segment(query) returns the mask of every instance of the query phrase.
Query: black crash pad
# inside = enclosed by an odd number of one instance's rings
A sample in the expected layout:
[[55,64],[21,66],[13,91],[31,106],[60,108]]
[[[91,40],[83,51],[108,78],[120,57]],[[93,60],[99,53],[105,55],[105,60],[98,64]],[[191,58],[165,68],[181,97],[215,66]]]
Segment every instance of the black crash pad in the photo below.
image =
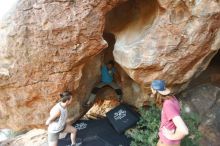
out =
[[135,125],[138,121],[139,119],[139,115],[131,109],[128,105],[122,104],[120,105],[115,108],[111,110],[106,114],[107,116],[107,117],[114,128],[118,133],[122,133],[126,130],[130,128]]
[[[97,136],[89,136],[91,137],[84,138],[82,142],[81,146],[115,146],[109,143],[103,139]],[[62,139],[58,141],[58,146],[66,146],[71,144],[71,141],[69,137],[68,138]]]
[[[110,123],[109,122],[107,118],[103,118],[105,119],[93,120],[80,120],[73,124],[73,126],[77,128],[77,139],[81,139],[79,140],[82,141],[82,146],[129,146],[130,144],[130,139],[125,136],[125,135],[117,133]],[[70,134],[69,134],[63,139],[59,140],[58,145],[59,146],[66,146],[66,145],[71,143],[70,138]]]

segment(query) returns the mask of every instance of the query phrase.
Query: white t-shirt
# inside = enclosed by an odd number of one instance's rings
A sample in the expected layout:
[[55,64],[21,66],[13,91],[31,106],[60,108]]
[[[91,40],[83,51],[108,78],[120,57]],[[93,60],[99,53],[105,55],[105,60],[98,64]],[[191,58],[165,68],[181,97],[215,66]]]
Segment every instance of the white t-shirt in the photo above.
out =
[[63,130],[65,127],[66,122],[67,118],[67,108],[63,108],[60,104],[60,102],[58,103],[52,108],[50,112],[51,114],[59,109],[60,111],[60,117],[56,119],[56,120],[49,124],[48,131],[48,132],[53,133],[57,133]]

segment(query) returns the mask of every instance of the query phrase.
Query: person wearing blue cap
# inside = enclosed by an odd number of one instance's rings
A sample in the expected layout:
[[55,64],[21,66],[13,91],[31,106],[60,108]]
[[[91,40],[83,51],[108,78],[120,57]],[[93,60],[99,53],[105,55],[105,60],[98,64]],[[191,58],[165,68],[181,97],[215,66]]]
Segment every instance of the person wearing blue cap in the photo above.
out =
[[151,84],[152,95],[154,98],[156,102],[157,106],[161,107],[162,108],[161,115],[161,119],[159,131],[158,136],[159,134],[159,139],[157,145],[158,146],[180,146],[181,140],[182,139],[187,135],[188,135],[188,129],[186,125],[180,115],[180,105],[178,101],[175,96],[172,95],[170,90],[166,87],[165,81],[161,80],[153,80]]

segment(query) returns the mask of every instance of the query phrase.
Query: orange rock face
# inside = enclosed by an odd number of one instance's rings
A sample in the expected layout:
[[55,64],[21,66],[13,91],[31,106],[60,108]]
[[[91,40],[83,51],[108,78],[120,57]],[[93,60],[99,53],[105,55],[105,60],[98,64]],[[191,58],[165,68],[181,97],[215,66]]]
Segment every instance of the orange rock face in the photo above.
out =
[[143,88],[143,84],[149,84],[152,79],[158,78],[165,79],[171,87],[183,87],[189,82],[192,77],[205,69],[211,59],[220,47],[220,7],[218,2],[213,0],[193,1],[188,2],[169,0],[148,1],[140,0],[101,0],[70,0],[66,1],[44,0],[20,0],[0,22],[0,128],[11,128],[16,130],[43,127],[49,111],[59,97],[59,93],[67,89],[73,92],[75,99],[69,109],[69,115],[73,120],[78,118],[84,111],[81,106],[85,101],[96,81],[99,80],[102,57],[102,52],[107,46],[107,42],[102,38],[103,32],[111,33],[115,35],[114,58],[119,65],[123,70],[119,72],[125,77],[122,82],[122,87],[124,94],[125,101],[136,106],[140,105],[147,97],[148,89]]
[[[220,47],[219,41],[220,11],[220,7],[218,2],[206,0],[204,1],[198,1],[186,2],[180,1],[162,0],[158,3],[152,0],[147,2],[141,1],[136,5],[140,8],[136,17],[130,18],[125,28],[118,30],[114,28],[114,23],[108,27],[110,32],[114,33],[117,39],[116,40],[114,52],[115,60],[124,68],[131,78],[140,84],[148,83],[153,79],[157,78],[166,80],[170,85],[181,85],[188,82],[194,75],[204,70],[212,57]],[[116,15],[125,13],[118,8],[117,10],[111,12],[108,18],[110,22],[113,18],[118,24],[125,20],[119,18],[117,21],[114,19]],[[134,9],[130,14],[137,13]],[[132,7],[131,3],[128,7]],[[143,17],[147,15],[149,17]]]
[[80,106],[84,100],[85,94],[88,94],[89,90],[96,81],[100,74],[99,68],[101,63],[99,55],[97,56],[107,45],[106,41],[102,38],[102,34],[104,27],[105,17],[105,13],[117,4],[119,0],[105,1],[100,0],[94,1],[54,1],[42,0],[38,1],[34,0],[22,0],[17,3],[15,8],[0,21],[0,75],[0,128],[8,127],[17,130],[26,128],[43,127],[49,111],[59,97],[59,93],[67,89],[73,92],[75,99],[69,113],[75,118],[80,115]]

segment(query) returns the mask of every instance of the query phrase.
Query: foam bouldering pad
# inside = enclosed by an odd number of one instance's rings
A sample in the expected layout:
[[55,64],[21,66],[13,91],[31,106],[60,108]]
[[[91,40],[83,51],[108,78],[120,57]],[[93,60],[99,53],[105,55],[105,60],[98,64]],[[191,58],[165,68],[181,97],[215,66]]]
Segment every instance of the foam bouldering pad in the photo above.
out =
[[[79,146],[115,146],[109,143],[103,139],[95,135],[96,136],[91,136],[84,138],[81,145]],[[58,141],[58,146],[66,146],[71,144],[71,141],[69,137],[68,138],[62,139]]]
[[83,144],[82,142],[82,146],[115,146],[109,143],[105,140],[101,138],[98,136],[91,136],[91,137],[84,139]]
[[122,104],[120,105],[115,108],[111,110],[106,114],[108,119],[114,128],[118,133],[122,133],[133,126],[137,123],[139,119],[139,115],[131,109],[128,105]]
[[[125,135],[117,133],[110,123],[109,122],[107,118],[103,118],[105,119],[93,120],[80,120],[73,124],[73,125],[77,130],[77,139],[80,139],[81,143],[82,141],[82,146],[125,146],[129,146],[130,144],[130,139],[125,136]],[[66,146],[66,145],[71,143],[70,136],[70,134],[67,134],[67,136],[59,141],[58,145],[61,146]]]

